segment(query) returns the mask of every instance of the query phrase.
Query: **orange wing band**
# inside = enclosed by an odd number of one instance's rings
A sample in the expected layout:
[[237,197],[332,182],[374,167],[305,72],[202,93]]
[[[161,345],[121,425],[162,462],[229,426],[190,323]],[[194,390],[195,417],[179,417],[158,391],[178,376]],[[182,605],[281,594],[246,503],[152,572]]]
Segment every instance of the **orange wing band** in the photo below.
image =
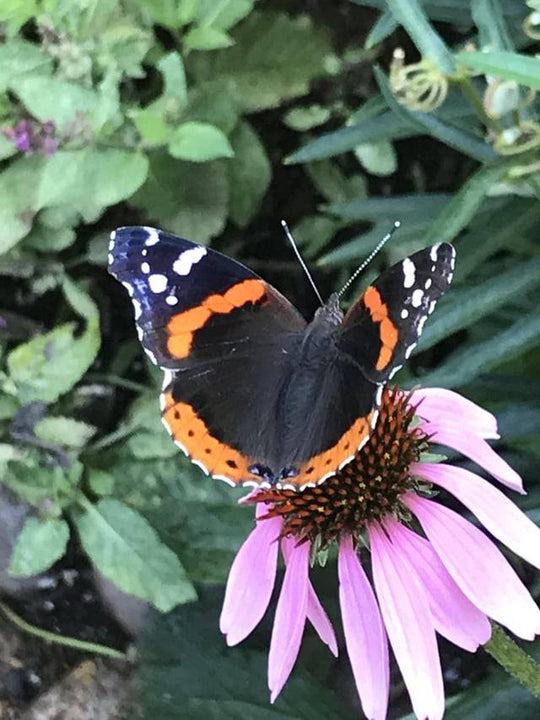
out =
[[189,356],[191,349],[195,332],[203,327],[214,314],[227,314],[250,303],[264,302],[266,294],[266,288],[262,281],[255,279],[249,279],[234,285],[224,293],[211,295],[200,305],[173,316],[167,327],[168,336],[167,349],[175,358],[183,359]]
[[383,302],[380,294],[375,287],[369,286],[364,295],[363,300],[370,313],[372,320],[379,325],[379,331],[381,347],[375,368],[379,371],[384,370],[389,364],[398,341],[398,330],[390,319],[387,305]]

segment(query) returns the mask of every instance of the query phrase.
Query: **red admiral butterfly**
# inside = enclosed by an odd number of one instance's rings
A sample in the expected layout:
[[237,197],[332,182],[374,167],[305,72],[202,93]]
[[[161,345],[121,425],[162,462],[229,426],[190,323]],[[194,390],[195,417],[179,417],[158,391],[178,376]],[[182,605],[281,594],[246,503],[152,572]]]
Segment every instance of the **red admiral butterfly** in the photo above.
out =
[[151,360],[165,371],[161,401],[163,422],[178,445],[204,472],[234,485],[274,486],[299,490],[322,482],[350,462],[369,437],[377,419],[382,388],[414,350],[427,317],[451,281],[455,257],[454,248],[445,242],[420,251],[384,271],[344,316],[335,293],[317,312],[310,323],[275,289],[242,264],[211,249],[149,227],[123,227],[111,234],[109,270],[127,289],[133,302],[139,338]]

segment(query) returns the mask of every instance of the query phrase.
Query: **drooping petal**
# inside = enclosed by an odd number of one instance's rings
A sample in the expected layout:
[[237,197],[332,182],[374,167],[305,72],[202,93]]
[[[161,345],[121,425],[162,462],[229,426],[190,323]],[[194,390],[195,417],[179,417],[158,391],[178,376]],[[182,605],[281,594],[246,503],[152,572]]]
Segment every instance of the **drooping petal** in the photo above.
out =
[[368,720],[384,720],[387,711],[389,687],[389,665],[387,639],[376,598],[366,575],[359,561],[350,536],[344,536],[340,543],[338,563],[340,606],[347,649],[363,710]]
[[391,540],[407,558],[417,575],[424,589],[432,613],[435,629],[442,635],[455,644],[471,652],[475,651],[491,637],[491,627],[487,618],[460,590],[429,543],[394,519],[389,518],[383,522]]
[[447,422],[469,429],[475,434],[486,439],[496,439],[500,437],[498,432],[497,421],[494,415],[466,398],[450,390],[441,388],[420,388],[412,392],[411,399],[411,405],[420,404],[416,413],[428,422],[435,422],[440,424]]
[[431,441],[444,445],[459,451],[482,467],[503,484],[524,495],[522,480],[518,473],[490,447],[486,441],[462,428],[455,426],[451,426],[436,422],[421,423],[421,428],[432,436]]
[[514,552],[540,569],[540,529],[508,498],[499,490],[477,475],[465,469],[445,464],[418,463],[411,467],[411,472],[444,488],[451,493],[475,514],[486,529]]
[[485,614],[504,625],[519,637],[530,640],[540,631],[540,612],[529,593],[501,552],[480,530],[453,511],[433,501],[409,493],[402,496],[402,500],[418,518],[429,540],[443,563],[464,594]]
[[282,524],[281,518],[273,518],[258,522],[239,550],[230,569],[220,621],[221,632],[225,634],[228,646],[237,645],[248,636],[261,620],[269,604],[275,582],[279,544],[278,540]]
[[309,542],[294,546],[290,553],[282,587],[277,605],[270,645],[268,661],[268,685],[271,692],[271,702],[275,701],[287,680],[296,660],[300,647],[306,619],[307,611],[309,559]]
[[397,661],[409,693],[415,714],[419,719],[440,720],[444,712],[444,694],[441,669],[433,621],[427,599],[413,570],[377,524],[369,525],[369,537],[371,543],[374,583],[386,630]]
[[[320,602],[311,582],[309,580],[308,585],[307,618],[310,621],[323,643],[326,644],[334,656],[338,657],[338,646],[334,630],[325,610]],[[282,550],[286,563],[292,549],[297,543],[297,539],[291,537],[287,537],[282,540]]]

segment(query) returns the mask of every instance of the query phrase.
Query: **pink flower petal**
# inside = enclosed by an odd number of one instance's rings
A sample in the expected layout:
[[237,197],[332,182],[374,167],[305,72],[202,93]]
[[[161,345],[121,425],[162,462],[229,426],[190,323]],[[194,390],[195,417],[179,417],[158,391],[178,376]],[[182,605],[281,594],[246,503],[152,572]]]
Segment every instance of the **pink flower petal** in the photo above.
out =
[[373,590],[359,561],[350,536],[344,536],[340,543],[338,563],[339,581],[339,595],[346,645],[363,710],[368,720],[384,720],[387,711],[389,688],[389,667],[387,639],[377,602]]
[[282,587],[277,605],[270,645],[268,664],[268,685],[271,692],[271,702],[275,701],[287,680],[296,660],[300,647],[306,619],[308,591],[309,553],[310,546],[307,542],[296,546],[291,550]]
[[281,518],[273,518],[258,522],[255,528],[246,539],[236,556],[230,569],[220,621],[220,629],[226,636],[227,645],[231,646],[239,643],[249,635],[261,620],[269,604],[275,581],[278,553],[278,540],[282,524]]
[[465,469],[443,464],[419,463],[410,468],[413,473],[442,487],[459,499],[480,521],[489,532],[496,537],[514,552],[540,569],[540,529],[508,498],[499,490],[477,475]]
[[[334,656],[338,657],[338,646],[334,630],[330,621],[322,605],[319,600],[310,580],[308,586],[307,619],[310,621],[323,643],[327,645]],[[287,537],[282,540],[282,553],[287,563],[291,551],[297,543],[297,539]]]
[[458,646],[473,652],[490,638],[491,627],[486,615],[476,608],[461,591],[453,580],[428,542],[393,519],[389,518],[383,522],[391,540],[405,556],[415,571],[424,589],[432,614],[435,628],[439,633]]
[[433,435],[430,442],[435,442],[455,449],[468,457],[482,467],[503,484],[524,495],[521,477],[490,447],[486,441],[471,433],[466,428],[451,427],[442,423],[433,422],[420,425],[426,432]]
[[504,625],[521,638],[532,640],[540,630],[540,613],[528,591],[497,547],[477,528],[450,509],[421,497],[409,493],[402,496],[402,500],[418,518],[434,549],[460,589],[482,612]]
[[486,439],[496,439],[500,437],[498,433],[497,421],[494,415],[459,394],[447,389],[437,388],[421,388],[412,392],[411,401],[412,406],[420,402],[417,414],[428,422],[457,424],[464,429],[464,422],[467,430]]
[[443,716],[445,703],[441,669],[433,621],[427,599],[414,571],[378,525],[374,523],[369,526],[369,536],[371,544],[374,583],[385,626],[398,664],[406,684],[416,716],[423,719],[438,720]]

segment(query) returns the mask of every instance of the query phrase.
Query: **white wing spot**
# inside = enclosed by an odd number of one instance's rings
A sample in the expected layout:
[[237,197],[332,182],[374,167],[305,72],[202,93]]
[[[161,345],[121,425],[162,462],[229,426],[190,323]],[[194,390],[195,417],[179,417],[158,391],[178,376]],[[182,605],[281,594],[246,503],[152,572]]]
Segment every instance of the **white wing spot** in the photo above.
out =
[[146,248],[142,250],[142,256],[145,257],[147,256],[148,252],[148,251]]
[[202,246],[196,246],[181,253],[173,265],[173,270],[177,275],[186,276],[190,273],[193,265],[198,263],[207,253],[207,249]]
[[432,284],[432,279],[430,278],[429,277],[426,281],[424,286],[426,290],[430,288]]
[[436,263],[438,258],[438,253],[439,245],[435,245],[431,248],[430,253],[430,257],[433,263]]
[[417,308],[421,306],[423,297],[424,294],[422,289],[417,289],[413,291],[411,299],[411,303],[413,307]]
[[109,253],[108,256],[108,264],[111,266],[114,260],[114,259],[111,253]]
[[424,325],[427,319],[426,315],[422,316],[421,316],[418,322],[417,328],[418,336],[422,333]]
[[132,297],[134,293],[134,290],[131,284],[127,282],[123,281],[122,284],[126,289],[127,290],[129,295]]
[[145,246],[151,246],[157,244],[159,241],[159,235],[158,231],[154,228],[148,227],[143,228],[147,231],[148,237],[145,242]]
[[405,307],[401,312],[401,319],[405,319],[408,317],[409,313],[407,309]]
[[201,462],[197,460],[193,459],[191,459],[192,463],[199,467],[206,475],[209,475],[209,472],[205,465]]
[[165,297],[165,301],[168,305],[172,306],[175,306],[178,302],[178,298],[172,295]]
[[163,381],[162,386],[162,390],[166,390],[172,382],[174,377],[173,373],[169,370],[164,370]]
[[414,285],[415,281],[415,273],[416,269],[413,261],[409,258],[405,258],[402,263],[402,267],[404,275],[404,281],[403,283],[405,288],[410,288]]
[[389,380],[390,379],[402,368],[402,365],[397,365],[391,372],[389,376]]
[[146,274],[148,274],[150,271],[150,266],[148,262],[143,262],[141,265],[141,271]]
[[408,359],[412,353],[415,347],[415,343],[414,343],[408,347],[405,352],[405,358]]
[[153,293],[159,293],[164,292],[167,286],[168,281],[166,276],[161,274],[153,274],[148,277],[148,281],[150,288]]
[[146,348],[144,348],[145,351],[148,356],[152,362],[152,363],[157,365],[157,360],[153,352],[150,350]]
[[428,314],[431,314],[434,310],[436,305],[436,301],[432,301],[428,309]]

